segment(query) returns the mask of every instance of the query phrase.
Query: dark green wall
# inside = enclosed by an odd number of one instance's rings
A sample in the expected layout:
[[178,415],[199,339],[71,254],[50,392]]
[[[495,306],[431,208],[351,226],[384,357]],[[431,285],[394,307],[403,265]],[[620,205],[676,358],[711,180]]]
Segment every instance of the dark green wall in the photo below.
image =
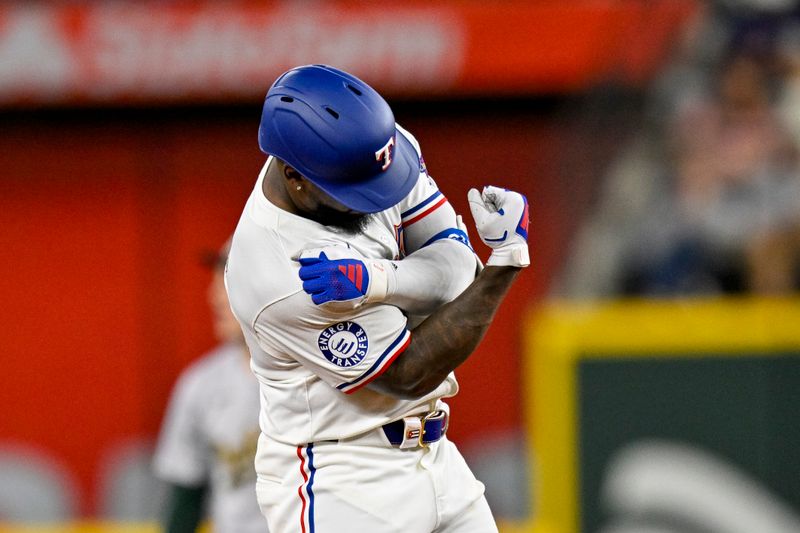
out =
[[636,356],[626,355],[581,358],[578,367],[577,385],[580,507],[582,533],[595,533],[608,519],[598,499],[607,464],[623,446],[644,439],[660,439],[690,444],[735,465],[771,490],[800,513],[800,358],[800,353],[758,354],[746,355],[702,354],[695,356]]

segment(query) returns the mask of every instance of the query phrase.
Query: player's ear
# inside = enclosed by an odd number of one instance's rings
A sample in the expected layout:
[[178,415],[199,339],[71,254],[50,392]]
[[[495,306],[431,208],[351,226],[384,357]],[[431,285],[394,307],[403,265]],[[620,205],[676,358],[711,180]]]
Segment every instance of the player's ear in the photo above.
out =
[[283,164],[282,173],[285,178],[290,181],[294,181],[302,179],[302,175],[296,170],[292,167],[286,164]]
[[305,180],[301,174],[291,166],[284,164],[282,169],[282,173],[291,188],[294,189],[300,190]]

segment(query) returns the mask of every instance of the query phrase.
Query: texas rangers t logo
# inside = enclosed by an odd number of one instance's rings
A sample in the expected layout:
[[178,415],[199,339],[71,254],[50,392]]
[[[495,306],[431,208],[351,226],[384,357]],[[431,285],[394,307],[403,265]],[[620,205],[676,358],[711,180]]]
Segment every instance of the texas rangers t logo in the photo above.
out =
[[318,337],[318,347],[327,360],[340,367],[350,367],[356,365],[366,356],[368,348],[368,339],[366,333],[361,326],[354,322],[348,321],[338,323],[323,330]]
[[392,161],[392,152],[391,148],[395,145],[395,138],[396,137],[392,136],[383,147],[379,150],[375,152],[376,161],[380,162],[383,158],[384,163],[381,170],[385,171],[389,167]]

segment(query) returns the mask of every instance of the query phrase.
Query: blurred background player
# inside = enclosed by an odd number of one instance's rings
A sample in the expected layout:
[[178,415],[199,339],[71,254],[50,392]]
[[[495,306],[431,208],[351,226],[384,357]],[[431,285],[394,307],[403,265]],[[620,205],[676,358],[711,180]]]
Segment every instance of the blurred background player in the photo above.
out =
[[161,430],[154,460],[155,474],[169,484],[163,518],[164,530],[170,533],[194,532],[205,516],[209,517],[213,531],[220,533],[264,533],[268,528],[256,502],[254,459],[258,433],[258,385],[249,367],[249,357],[239,325],[231,313],[223,281],[224,269],[229,246],[227,242],[219,252],[206,258],[214,273],[208,289],[208,301],[212,315],[214,332],[219,344],[183,372],[173,390],[167,414]]

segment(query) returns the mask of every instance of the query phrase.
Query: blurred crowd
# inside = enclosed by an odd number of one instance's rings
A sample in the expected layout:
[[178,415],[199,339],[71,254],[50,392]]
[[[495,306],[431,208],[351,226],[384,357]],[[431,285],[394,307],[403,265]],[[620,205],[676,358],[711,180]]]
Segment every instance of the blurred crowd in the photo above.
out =
[[800,289],[800,11],[796,8],[774,12],[728,9],[718,4],[688,32],[670,65],[650,89],[643,107],[640,124],[605,176],[601,193],[586,226],[580,232],[557,290],[565,296],[580,297],[739,294],[786,294]]

